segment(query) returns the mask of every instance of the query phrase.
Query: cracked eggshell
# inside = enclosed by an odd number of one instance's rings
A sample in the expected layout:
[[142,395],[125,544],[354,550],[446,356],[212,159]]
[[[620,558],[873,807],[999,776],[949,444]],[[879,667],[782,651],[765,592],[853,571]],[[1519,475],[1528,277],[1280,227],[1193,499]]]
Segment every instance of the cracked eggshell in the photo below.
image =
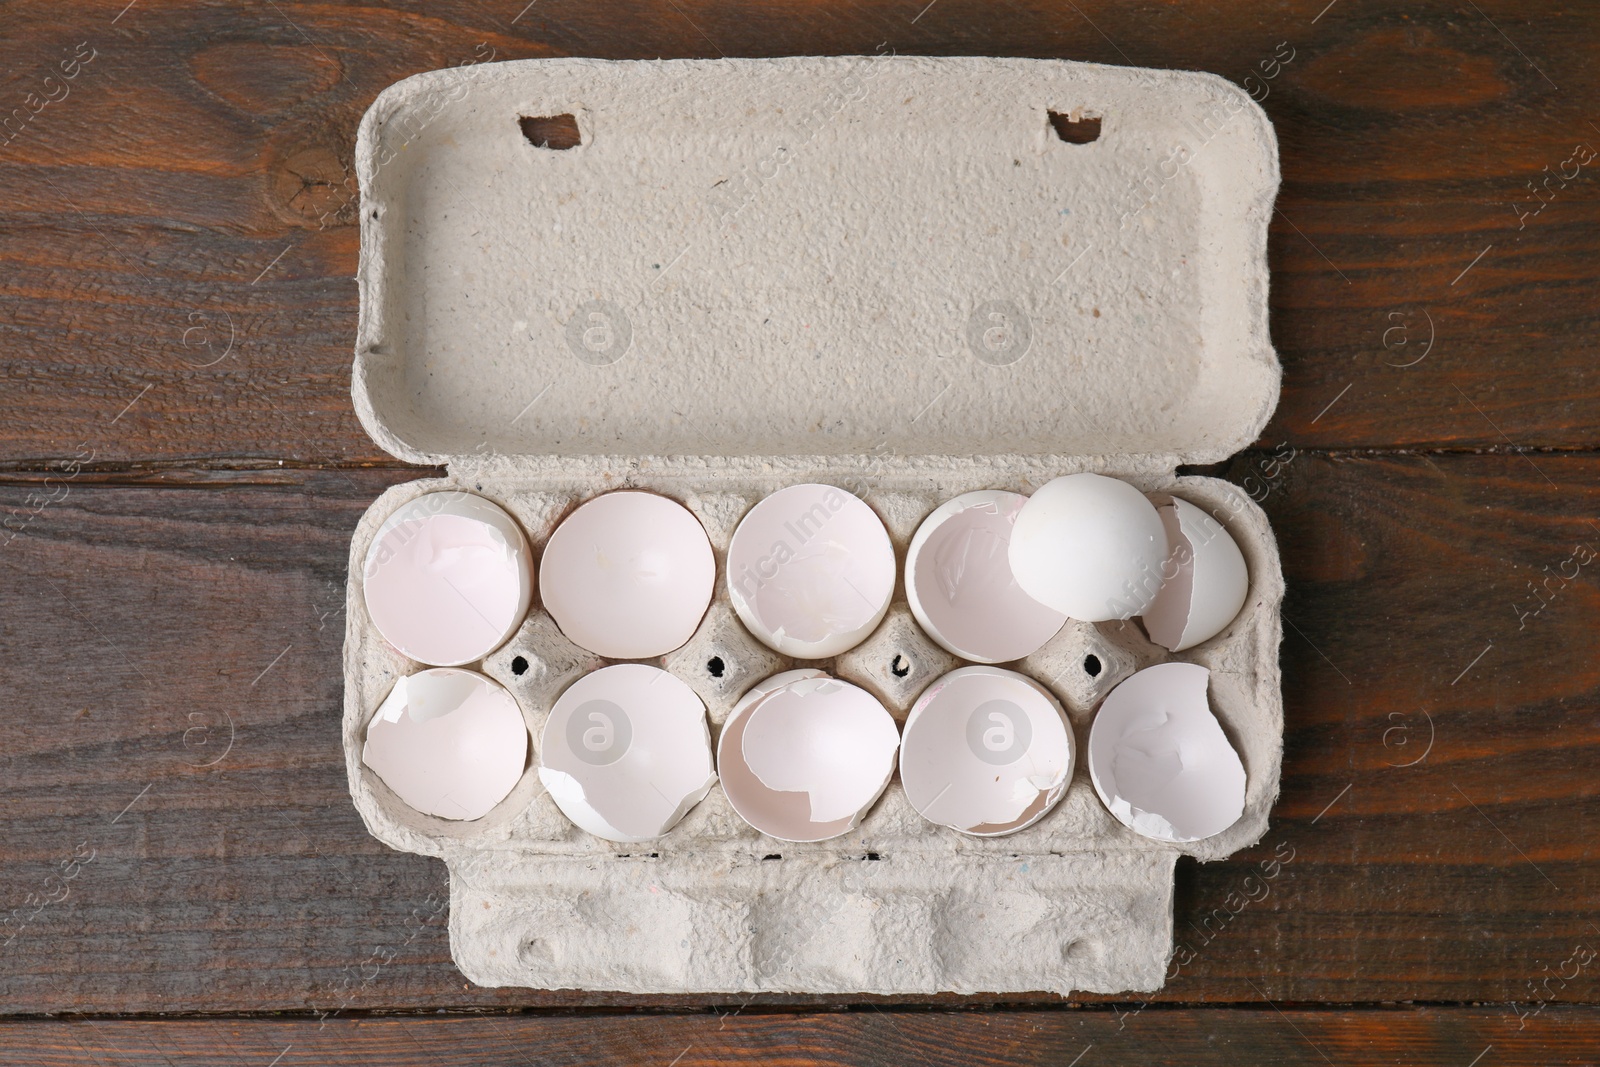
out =
[[845,818],[825,825],[811,822],[809,797],[803,792],[780,792],[769,788],[751,770],[741,755],[748,709],[773,691],[792,681],[827,678],[823,671],[808,668],[783,672],[756,684],[735,704],[722,728],[717,748],[717,771],[724,792],[733,808],[746,822],[770,836],[796,841],[796,835],[813,835],[819,840],[845,833],[851,828],[851,819]]
[[1121,823],[1146,837],[1173,843],[1192,842],[1218,834],[1240,819],[1244,808],[1246,777],[1242,763],[1206,700],[1209,670],[1194,664],[1170,661],[1141,670],[1119,684],[1104,700],[1090,728],[1088,759],[1091,780],[1103,803]]
[[532,598],[533,571],[528,541],[512,517],[492,501],[465,491],[442,491],[423,494],[401,506],[381,524],[366,554],[362,591],[369,616],[384,638],[404,655],[427,665],[456,666],[479,660],[508,639],[525,618]]
[[821,659],[839,655],[862,641],[878,626],[888,609],[896,577],[894,550],[881,518],[866,503],[845,490],[831,485],[805,484],[787,487],[760,500],[741,520],[732,537],[726,562],[729,598],[740,619],[755,637],[780,653],[802,659]]
[[718,768],[729,803],[746,822],[768,836],[792,842],[815,842],[839,836],[855,828],[887,786],[894,769],[899,737],[893,718],[868,692],[815,670],[805,669],[781,673],[755,686],[735,706],[723,728],[718,749]]
[[541,600],[564,635],[581,647],[607,658],[640,659],[668,654],[688,642],[707,610],[714,590],[715,562],[709,539],[699,520],[681,504],[654,493],[625,489],[597,497],[581,505],[558,525],[545,547],[540,566]]
[[1157,507],[1174,549],[1165,574],[1169,576],[1141,619],[1151,640],[1175,652],[1193,647],[1221,633],[1241,611],[1249,592],[1248,570],[1241,550],[1226,529],[1211,515],[1187,501],[1173,497]]
[[419,812],[451,820],[473,820],[483,817],[510,793],[526,770],[530,735],[522,714],[512,695],[492,679],[467,669],[437,668],[400,678],[367,726],[361,760],[406,804]]
[[911,803],[927,820],[975,836],[1000,836],[1022,830],[1045,816],[1064,795],[1070,783],[1076,746],[1062,707],[1042,685],[1024,675],[994,666],[958,668],[932,683],[914,705],[906,723],[899,761],[902,784]]
[[1067,616],[1035,600],[1021,588],[1011,570],[1009,544],[1016,517],[1028,500],[1023,494],[986,490],[966,493],[940,505],[919,526],[908,548],[905,573],[906,593],[912,615],[933,640],[952,654],[980,663],[998,663],[1021,659],[1038,650],[1062,628]]
[[664,670],[644,664],[617,664],[592,672],[570,685],[554,703],[541,735],[540,779],[562,812],[576,825],[595,836],[618,842],[643,842],[664,835],[707,794],[716,780],[704,704],[689,686]]
[[1015,520],[1009,546],[1009,562],[1020,586],[1031,598],[1084,623],[1128,619],[1146,611],[1161,585],[1162,566],[1169,553],[1168,534],[1155,507],[1139,490],[1121,480],[1090,473],[1081,473],[1054,479],[1034,492]]

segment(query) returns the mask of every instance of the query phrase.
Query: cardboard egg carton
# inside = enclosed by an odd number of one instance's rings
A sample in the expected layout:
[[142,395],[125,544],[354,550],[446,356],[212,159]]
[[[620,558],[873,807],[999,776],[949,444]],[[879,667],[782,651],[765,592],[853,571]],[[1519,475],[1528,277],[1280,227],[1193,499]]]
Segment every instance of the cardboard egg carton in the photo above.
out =
[[[448,476],[395,486],[374,503],[353,535],[348,596],[344,738],[352,797],[372,833],[395,848],[444,858],[451,872],[451,952],[464,973],[479,984],[656,992],[1149,991],[1161,985],[1172,949],[1172,871],[1179,854],[1216,860],[1260,839],[1278,789],[1283,712],[1277,659],[1282,582],[1274,538],[1260,509],[1226,481],[1177,475],[1179,464],[1217,462],[1254,440],[1275,406],[1280,371],[1267,334],[1265,239],[1279,174],[1271,126],[1241,90],[1208,75],[1029,60],[870,57],[656,62],[526,61],[423,74],[386,90],[363,120],[356,154],[362,194],[361,319],[353,383],[356,407],[373,438],[398,458],[447,466]],[[1046,647],[1014,666],[1052,689],[1070,716],[1081,756],[1065,798],[1034,827],[1002,838],[970,838],[922,819],[895,780],[855,831],[824,843],[780,843],[743,823],[718,787],[659,841],[623,846],[578,831],[543,792],[536,772],[543,717],[565,685],[606,662],[567,641],[537,602],[518,634],[476,666],[516,695],[534,739],[533,762],[512,794],[483,820],[456,823],[409,810],[359,761],[364,727],[396,679],[423,668],[387,646],[364,611],[361,564],[380,522],[404,501],[439,487],[476,491],[507,508],[539,551],[560,519],[585,499],[621,487],[655,490],[686,505],[707,528],[719,565],[716,599],[690,643],[657,661],[705,699],[714,740],[735,700],[759,679],[813,665],[874,692],[901,724],[924,687],[962,662],[932,643],[910,616],[901,579],[888,617],[864,643],[832,660],[800,663],[762,646],[733,615],[721,570],[736,522],[762,496],[798,482],[827,481],[859,494],[885,521],[901,563],[918,522],[947,498],[985,487],[1027,493],[1054,477],[1087,469],[1186,498],[1222,518],[1250,565],[1251,596],[1227,631],[1174,657],[1132,623],[1068,624]],[[1134,670],[1175,657],[1211,668],[1210,702],[1247,769],[1245,815],[1225,833],[1187,846],[1134,835],[1100,805],[1081,760],[1095,706]]]

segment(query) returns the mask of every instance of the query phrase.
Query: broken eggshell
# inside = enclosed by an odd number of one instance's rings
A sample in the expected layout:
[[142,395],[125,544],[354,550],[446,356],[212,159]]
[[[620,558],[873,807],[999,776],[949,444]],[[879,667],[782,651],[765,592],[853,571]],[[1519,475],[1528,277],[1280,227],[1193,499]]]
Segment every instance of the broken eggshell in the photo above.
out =
[[584,649],[609,658],[639,659],[665,655],[687,643],[707,611],[714,588],[715,562],[709,539],[698,519],[681,504],[654,493],[624,489],[585,502],[558,525],[545,546],[540,566],[541,601],[564,635]]
[[975,836],[999,836],[1023,830],[1045,816],[1066,793],[1074,766],[1075,740],[1059,703],[1042,685],[1024,675],[994,666],[958,668],[933,682],[914,705],[906,723],[899,761],[902,784],[911,805],[929,821]]
[[1168,534],[1155,507],[1139,490],[1121,480],[1090,473],[1080,473],[1055,479],[1035,491],[1017,515],[1009,545],[1009,563],[1019,585],[1030,597],[1072,618],[1086,622],[1127,619],[1144,613],[1161,586],[1162,566],[1169,554]]
[[1119,684],[1104,700],[1090,728],[1088,762],[1091,779],[1102,802],[1120,822],[1142,835],[1165,842],[1184,843],[1208,838],[1232,826],[1243,813],[1246,777],[1242,764],[1207,701],[1208,669],[1194,664],[1170,661],[1141,670]]
[[1011,570],[1008,548],[1014,522],[1028,498],[1018,493],[987,490],[965,493],[940,505],[919,526],[908,549],[905,574],[907,599],[914,618],[937,644],[955,655],[980,663],[998,663],[1019,659],[1034,653],[1062,629],[1067,616],[1030,597],[1019,585]]
[[1156,501],[1172,547],[1172,555],[1163,576],[1166,580],[1141,619],[1151,640],[1174,652],[1188,649],[1221,633],[1239,613],[1248,597],[1249,579],[1244,557],[1230,534],[1213,516],[1187,501],[1174,497]]
[[568,687],[553,705],[541,735],[539,778],[563,813],[582,830],[613,842],[641,842],[663,836],[706,795],[716,780],[704,704],[688,685],[664,670],[644,664],[616,664],[587,674]]
[[814,835],[819,840],[847,832],[852,827],[850,818],[838,820],[836,825],[811,823],[809,797],[802,792],[778,792],[766,786],[748,766],[741,755],[748,709],[771,692],[793,681],[829,677],[820,670],[807,668],[784,672],[757,683],[735,704],[722,728],[717,748],[717,771],[722,788],[736,812],[748,823],[765,833],[786,840],[796,840],[795,835]]
[[527,540],[513,518],[491,500],[463,491],[441,491],[423,494],[401,506],[381,524],[366,554],[363,576],[363,596],[370,617],[384,638],[403,654],[426,665],[455,666],[477,661],[504,642],[518,628],[528,611],[532,594],[532,563]]
[[727,590],[736,613],[752,634],[775,651],[801,659],[821,659],[838,655],[857,645],[876,628],[886,614],[894,586],[896,569],[893,546],[881,519],[866,503],[845,490],[831,485],[803,484],[785,488],[759,501],[740,521],[732,537],[727,558]]
[[894,769],[899,737],[893,718],[868,692],[811,668],[785,672],[757,684],[735,706],[723,728],[718,747],[718,772],[730,804],[747,823],[766,835],[791,842],[815,842],[839,836],[855,828],[887,786]]
[[361,759],[405,804],[420,812],[451,820],[475,820],[485,815],[514,789],[527,765],[529,731],[514,697],[494,680],[470,670],[437,668],[400,678],[368,724]]

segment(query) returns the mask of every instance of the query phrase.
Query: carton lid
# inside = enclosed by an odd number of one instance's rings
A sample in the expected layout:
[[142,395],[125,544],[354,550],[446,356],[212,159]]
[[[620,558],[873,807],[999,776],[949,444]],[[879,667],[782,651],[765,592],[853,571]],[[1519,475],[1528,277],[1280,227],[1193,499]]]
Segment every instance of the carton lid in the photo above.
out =
[[429,72],[388,88],[363,117],[356,152],[361,191],[361,312],[352,391],[367,432],[392,455],[423,464],[487,455],[837,456],[854,454],[1103,456],[1160,467],[1218,461],[1255,440],[1276,405],[1281,371],[1268,334],[1266,232],[1279,179],[1275,135],[1260,108],[1240,89],[1214,75],[1042,60],[881,56],[692,61],[529,60]]

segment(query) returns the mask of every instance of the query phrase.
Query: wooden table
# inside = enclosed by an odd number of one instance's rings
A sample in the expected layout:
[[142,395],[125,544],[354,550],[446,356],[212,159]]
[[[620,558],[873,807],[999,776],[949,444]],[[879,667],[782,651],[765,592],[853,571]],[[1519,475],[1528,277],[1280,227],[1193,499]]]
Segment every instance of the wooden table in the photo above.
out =
[[[0,960],[0,1060],[30,1064],[374,1064],[830,1062],[872,1064],[1571,1064],[1600,1062],[1600,798],[1600,653],[1600,381],[1594,354],[1600,257],[1600,9],[1502,0],[1158,3],[926,0],[712,4],[696,0],[440,0],[383,3],[14,0],[1,6],[0,351],[0,759],[0,888],[9,911]],[[1273,334],[1287,373],[1279,412],[1256,447],[1220,469],[1263,501],[1281,541],[1289,588],[1282,659],[1288,720],[1282,794],[1265,840],[1226,863],[1180,864],[1175,930],[1195,958],[1147,1004],[1092,998],[667,998],[471,987],[448,959],[443,864],[389,850],[368,836],[349,802],[339,738],[345,558],[355,519],[384,487],[422,474],[383,455],[359,428],[349,398],[357,245],[350,160],[356,120],[379,90],[407,74],[482,59],[870,53],[1056,57],[1219,72],[1261,96],[1281,138],[1283,187],[1271,240]],[[1244,876],[1271,855],[1293,856],[1264,898],[1241,905]]]

